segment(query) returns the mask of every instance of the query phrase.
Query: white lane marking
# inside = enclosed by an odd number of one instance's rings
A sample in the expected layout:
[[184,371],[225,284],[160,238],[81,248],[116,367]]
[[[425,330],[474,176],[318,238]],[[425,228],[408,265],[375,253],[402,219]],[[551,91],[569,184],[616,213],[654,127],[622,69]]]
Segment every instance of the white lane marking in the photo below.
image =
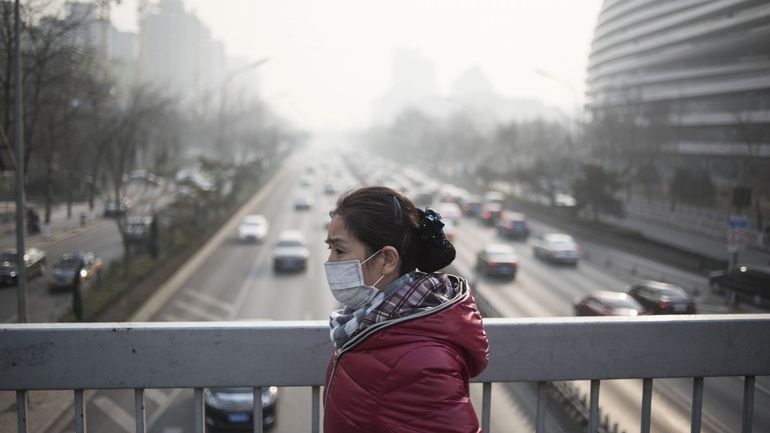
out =
[[134,417],[121,407],[116,404],[109,398],[105,396],[99,396],[94,399],[93,404],[97,407],[121,428],[127,432],[132,433],[135,431],[136,423]]
[[179,298],[178,298],[172,303],[177,306],[185,311],[185,312],[204,320],[212,320],[214,321],[223,320],[222,316],[211,312],[199,307],[199,306]]
[[148,418],[147,425],[149,431],[160,417],[164,415],[169,406],[174,403],[177,402],[179,394],[185,391],[191,391],[189,390],[175,388],[170,392],[166,398],[165,402],[158,407],[152,415]]
[[163,406],[169,398],[165,393],[160,390],[156,389],[145,389],[144,396],[148,398],[154,402],[159,406]]
[[184,289],[181,293],[187,296],[194,298],[199,301],[209,305],[213,306],[222,310],[228,314],[232,313],[233,306],[228,303],[219,300],[211,296],[204,293],[199,292],[192,289]]

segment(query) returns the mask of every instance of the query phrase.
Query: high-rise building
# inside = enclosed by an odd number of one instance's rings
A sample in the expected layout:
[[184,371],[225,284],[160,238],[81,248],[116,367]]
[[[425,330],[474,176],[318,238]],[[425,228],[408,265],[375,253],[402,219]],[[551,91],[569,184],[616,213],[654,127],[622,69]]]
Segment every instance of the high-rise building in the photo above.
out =
[[218,85],[224,75],[225,65],[224,45],[212,39],[210,31],[195,15],[186,11],[182,0],[161,0],[156,12],[147,12],[142,18],[139,45],[140,64],[143,77],[185,97],[189,97],[207,92]]
[[632,113],[628,118],[640,125],[653,125],[666,133],[649,135],[633,145],[654,147],[667,163],[695,165],[709,170],[715,178],[728,183],[741,182],[747,166],[765,167],[761,170],[770,170],[770,2],[763,0],[605,0],[599,16],[591,48],[587,77],[587,108],[593,120],[605,119],[620,112]]

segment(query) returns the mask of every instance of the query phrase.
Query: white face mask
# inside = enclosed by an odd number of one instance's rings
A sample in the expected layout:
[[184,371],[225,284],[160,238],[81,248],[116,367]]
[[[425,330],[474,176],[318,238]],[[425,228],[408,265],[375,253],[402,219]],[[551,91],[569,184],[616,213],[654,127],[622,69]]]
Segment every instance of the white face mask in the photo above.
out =
[[343,261],[331,262],[327,261],[324,264],[327,281],[332,294],[338,302],[352,309],[357,309],[364,305],[373,299],[380,290],[375,287],[384,277],[382,276],[370,286],[366,285],[364,280],[362,266],[366,262],[378,254],[382,250],[379,250],[360,263],[358,259]]

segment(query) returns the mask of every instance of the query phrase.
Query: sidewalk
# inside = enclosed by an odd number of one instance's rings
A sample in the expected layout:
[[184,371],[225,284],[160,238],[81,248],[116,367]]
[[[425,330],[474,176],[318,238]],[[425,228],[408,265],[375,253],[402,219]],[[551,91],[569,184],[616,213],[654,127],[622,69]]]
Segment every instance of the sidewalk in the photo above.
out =
[[[105,219],[102,219],[103,205],[97,201],[93,212],[89,211],[87,202],[77,202],[72,205],[71,217],[67,219],[67,204],[59,204],[52,206],[50,226],[46,237],[43,233],[33,234],[27,234],[25,242],[26,247],[35,247],[42,248],[53,243],[76,236],[82,231],[103,223]],[[16,249],[16,228],[15,211],[16,207],[14,202],[0,202],[0,250]],[[42,227],[44,216],[44,207],[42,203],[34,202],[27,202],[27,208],[33,208],[40,215]],[[86,215],[85,225],[81,226],[81,213]]]

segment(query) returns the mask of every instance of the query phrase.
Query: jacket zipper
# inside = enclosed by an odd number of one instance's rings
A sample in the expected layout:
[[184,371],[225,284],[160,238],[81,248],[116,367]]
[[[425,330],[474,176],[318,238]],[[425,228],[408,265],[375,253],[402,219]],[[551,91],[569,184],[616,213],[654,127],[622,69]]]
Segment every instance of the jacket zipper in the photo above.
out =
[[340,352],[336,354],[334,360],[330,377],[328,385],[326,386],[324,400],[324,410],[325,410],[328,398],[333,381],[337,365],[342,354],[341,350]]

